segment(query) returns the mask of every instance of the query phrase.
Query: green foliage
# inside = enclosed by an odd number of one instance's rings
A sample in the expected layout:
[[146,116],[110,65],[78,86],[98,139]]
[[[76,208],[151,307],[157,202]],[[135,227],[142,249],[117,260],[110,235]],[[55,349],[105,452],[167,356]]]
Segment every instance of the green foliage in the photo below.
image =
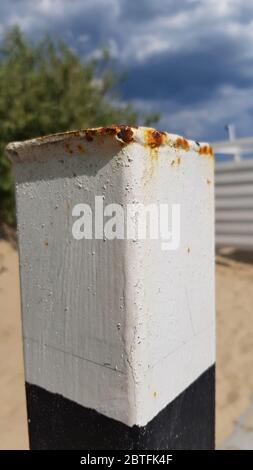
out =
[[75,53],[61,41],[55,42],[47,37],[37,44],[27,41],[18,28],[14,27],[6,34],[0,47],[0,221],[11,225],[15,224],[14,200],[10,165],[3,152],[5,146],[8,142],[22,140],[61,131],[117,123],[134,125],[141,117],[146,125],[158,120],[157,114],[142,116],[138,115],[130,105],[116,105],[115,89],[119,79],[111,69],[108,55],[106,49],[99,61],[92,60],[83,63]]

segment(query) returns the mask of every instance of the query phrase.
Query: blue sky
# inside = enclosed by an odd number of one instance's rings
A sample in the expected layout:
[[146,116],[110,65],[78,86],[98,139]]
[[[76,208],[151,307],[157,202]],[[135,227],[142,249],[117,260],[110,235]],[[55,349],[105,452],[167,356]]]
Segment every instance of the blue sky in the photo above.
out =
[[180,133],[187,137],[199,140],[215,140],[227,137],[224,128],[227,123],[235,123],[238,136],[253,135],[253,0],[0,0],[0,35],[13,24],[19,24],[22,30],[30,37],[36,39],[46,32],[59,35],[84,58],[99,55],[101,46],[108,46],[116,68],[128,73],[128,77],[121,87],[122,100],[131,100],[139,110],[162,112],[162,117],[158,127],[169,132]]

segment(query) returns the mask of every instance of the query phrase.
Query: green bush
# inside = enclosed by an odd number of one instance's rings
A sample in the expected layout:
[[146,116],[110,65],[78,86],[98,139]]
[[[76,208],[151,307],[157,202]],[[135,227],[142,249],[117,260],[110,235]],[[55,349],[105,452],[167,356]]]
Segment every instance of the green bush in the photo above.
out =
[[4,147],[8,142],[22,140],[61,131],[117,123],[135,125],[139,119],[144,120],[144,124],[157,121],[158,115],[139,116],[131,105],[115,105],[117,96],[115,91],[119,78],[111,69],[108,55],[106,50],[99,61],[91,60],[83,63],[78,55],[74,52],[61,41],[56,42],[47,37],[35,45],[25,38],[17,27],[13,27],[5,36],[0,47],[0,222],[15,226],[15,216],[13,186],[11,172],[11,166],[4,155]]

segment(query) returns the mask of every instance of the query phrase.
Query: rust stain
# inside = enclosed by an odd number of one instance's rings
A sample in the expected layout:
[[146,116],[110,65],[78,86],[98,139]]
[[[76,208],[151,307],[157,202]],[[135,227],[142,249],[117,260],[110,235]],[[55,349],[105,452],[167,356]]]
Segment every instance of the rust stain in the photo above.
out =
[[132,127],[127,126],[123,125],[113,125],[109,126],[92,129],[84,130],[85,136],[88,142],[94,141],[93,140],[95,136],[112,136],[116,137],[119,141],[125,144],[127,144],[133,141],[133,134]]
[[[36,139],[32,139],[32,143],[36,142],[46,144],[56,144],[59,142],[63,142],[66,153],[72,154],[76,151],[81,154],[85,152],[85,144],[83,147],[83,141],[91,142],[95,139],[98,139],[98,142],[103,142],[105,137],[111,136],[114,139],[118,141],[119,145],[126,146],[135,140],[135,129],[139,129],[137,127],[118,124],[113,124],[113,125],[94,128],[75,130],[57,133],[40,137]],[[154,163],[158,160],[160,147],[167,144],[175,149],[180,150],[189,151],[191,147],[191,144],[188,140],[181,136],[173,136],[169,137],[168,133],[152,128],[140,128],[143,132],[143,142],[141,137],[139,141],[139,139],[142,135],[137,133],[137,141],[142,143],[147,148],[148,148],[152,163],[152,168],[147,170],[147,174],[152,175],[155,168]],[[214,157],[214,154],[212,148],[209,144],[200,144],[196,142],[198,155]],[[176,157],[171,161],[171,166],[180,165],[181,159]],[[14,155],[16,149],[8,151]],[[71,142],[77,137],[77,142]],[[26,141],[27,145],[30,141]]]
[[206,180],[206,181],[209,186],[211,184],[211,180],[209,179]]
[[119,130],[117,132],[117,137],[126,144],[131,143],[133,140],[133,132],[131,128],[126,126],[120,126]]
[[69,202],[65,202],[64,207],[65,211],[68,212],[70,208],[70,206]]
[[148,183],[152,178],[154,173],[155,167],[155,161],[152,157],[151,161],[149,158],[149,161],[144,171],[143,177],[142,177],[144,184],[144,186],[148,184]]
[[85,153],[85,150],[82,144],[78,144],[77,147],[79,153]]
[[113,125],[95,128],[85,129],[76,130],[45,135],[36,139],[39,142],[47,142],[54,138],[69,137],[67,138],[78,137],[80,138],[85,137],[87,141],[92,142],[95,136],[116,136],[125,143],[130,143],[133,139],[133,128],[138,129],[134,126],[119,125],[113,124]]
[[167,137],[165,132],[162,132],[151,128],[149,129],[145,129],[144,132],[144,139],[145,145],[150,151],[150,155],[151,159],[148,163],[148,166],[145,171],[143,179],[144,179],[144,184],[148,184],[147,183],[152,177],[155,170],[155,164],[158,160],[158,151],[160,146],[165,144],[166,142]]
[[198,152],[201,155],[207,156],[214,157],[213,149],[212,148],[209,144],[205,144],[205,145],[200,146]]
[[184,150],[187,151],[190,149],[189,143],[186,139],[182,137],[178,137],[176,140],[175,145],[176,148],[179,148]]
[[65,142],[65,144],[64,144],[66,152],[70,154],[73,154],[73,150],[72,150],[69,142]]
[[174,167],[179,165],[181,162],[181,157],[179,156],[177,156],[175,160],[174,158],[171,162],[171,166],[175,166]]
[[44,244],[47,248],[48,246],[48,241],[46,240],[45,239]]
[[165,144],[167,140],[167,136],[165,132],[162,132],[151,128],[144,130],[144,140],[146,148],[148,148],[150,152],[150,157],[146,163],[146,166],[143,177],[144,185],[146,185],[152,178],[155,171],[157,162],[158,162],[158,158],[159,154],[158,153],[159,147]]
[[86,140],[89,142],[92,142],[93,140],[93,133],[91,131],[87,130],[85,133]]
[[145,144],[151,148],[152,149],[154,149],[160,146],[165,144],[166,140],[166,133],[164,132],[153,129],[146,129],[144,132],[144,134]]

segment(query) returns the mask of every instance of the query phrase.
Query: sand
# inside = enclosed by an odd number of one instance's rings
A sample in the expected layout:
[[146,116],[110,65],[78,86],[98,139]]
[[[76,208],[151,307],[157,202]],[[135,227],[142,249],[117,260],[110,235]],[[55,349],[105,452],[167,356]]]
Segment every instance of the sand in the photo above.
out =
[[20,303],[19,289],[18,258],[17,251],[8,243],[4,241],[0,241],[0,358],[1,356],[0,366],[0,449],[28,449],[28,440],[26,420],[25,399],[23,371],[23,354],[21,340],[21,326]]
[[[253,356],[253,323],[252,319],[253,293],[253,255],[246,254],[242,255],[230,254],[226,256],[217,256],[216,274],[217,308],[217,387],[216,426],[217,446],[221,445],[222,441],[231,433],[235,422],[249,405],[253,392],[253,376],[252,372]],[[21,335],[18,259],[17,251],[6,241],[0,241],[0,356],[2,360],[0,364],[0,449],[28,449],[28,444],[26,418]]]
[[250,400],[253,395],[253,376],[252,372],[253,360],[253,255],[249,253],[237,253],[227,256],[217,257],[216,282],[217,339],[217,371],[216,394],[216,441],[218,446],[231,432],[236,422],[250,404]]

